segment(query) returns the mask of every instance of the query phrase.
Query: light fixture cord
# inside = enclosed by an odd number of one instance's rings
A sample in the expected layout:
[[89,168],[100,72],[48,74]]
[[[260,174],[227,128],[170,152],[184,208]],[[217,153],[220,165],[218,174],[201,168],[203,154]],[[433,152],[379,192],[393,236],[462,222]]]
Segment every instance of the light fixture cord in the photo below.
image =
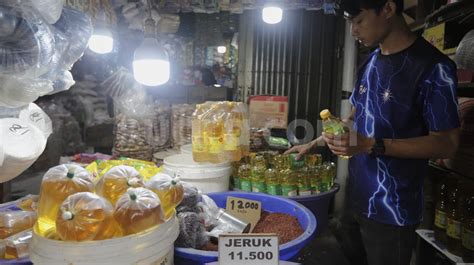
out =
[[155,34],[156,34],[155,29],[156,23],[153,18],[152,15],[152,0],[149,0],[147,1],[148,5],[148,17],[145,22],[144,31],[146,39],[148,37],[154,38],[156,37]]

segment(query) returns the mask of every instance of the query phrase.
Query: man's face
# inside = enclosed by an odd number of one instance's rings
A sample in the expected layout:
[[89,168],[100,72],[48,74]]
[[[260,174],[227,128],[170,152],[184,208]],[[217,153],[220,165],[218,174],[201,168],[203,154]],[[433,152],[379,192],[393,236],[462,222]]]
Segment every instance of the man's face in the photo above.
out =
[[382,11],[379,15],[374,9],[366,10],[368,9],[363,9],[357,16],[350,19],[352,35],[357,40],[363,45],[368,47],[378,45],[385,37],[388,33],[388,20],[382,15]]

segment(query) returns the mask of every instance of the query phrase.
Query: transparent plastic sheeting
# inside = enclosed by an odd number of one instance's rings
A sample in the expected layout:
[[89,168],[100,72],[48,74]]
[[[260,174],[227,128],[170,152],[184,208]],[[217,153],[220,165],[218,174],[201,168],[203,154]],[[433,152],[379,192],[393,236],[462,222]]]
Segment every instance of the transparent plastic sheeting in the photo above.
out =
[[[52,94],[69,89],[75,83],[69,70],[73,65],[83,54],[92,33],[92,24],[90,18],[85,14],[79,11],[67,8],[64,9],[58,21],[53,25],[48,24],[46,20],[28,0],[9,0],[0,2],[0,106],[14,108],[24,106],[34,101],[39,97],[48,94]],[[52,2],[43,0],[34,0],[34,4]],[[54,12],[55,4],[47,7],[50,13]]]
[[0,183],[8,181],[14,178],[20,174],[34,163],[45,149],[47,139],[52,132],[52,121],[45,112],[35,104],[32,103],[25,107],[13,109],[9,108],[0,108],[0,172],[3,172],[0,176]]

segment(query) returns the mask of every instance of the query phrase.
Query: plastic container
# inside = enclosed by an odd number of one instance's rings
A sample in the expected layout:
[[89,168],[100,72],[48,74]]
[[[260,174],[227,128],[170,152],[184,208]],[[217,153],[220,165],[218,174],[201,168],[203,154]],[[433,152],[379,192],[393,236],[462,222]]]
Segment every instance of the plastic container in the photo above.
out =
[[181,145],[180,150],[181,154],[188,154],[192,155],[192,144],[187,144],[182,146]]
[[140,233],[114,239],[96,241],[80,242],[66,242],[47,239],[34,233],[30,248],[30,257],[32,262],[36,265],[66,265],[70,264],[79,265],[104,265],[127,264],[154,264],[173,265],[174,242],[177,238],[179,233],[179,226],[177,218],[174,217],[157,227],[151,228]]
[[327,227],[328,223],[328,213],[330,201],[339,190],[340,188],[339,184],[334,184],[333,188],[329,191],[314,195],[303,196],[291,197],[283,197],[290,199],[299,203],[303,205],[311,211],[317,217],[318,223],[318,227],[317,234],[321,233]]
[[[288,199],[260,193],[230,192],[223,192],[221,193],[212,193],[208,195],[216,202],[219,207],[225,207],[227,197],[230,196],[260,201],[262,204],[262,209],[266,211],[273,212],[287,213],[296,217],[304,230],[304,233],[294,240],[280,246],[280,260],[290,260],[296,256],[300,250],[314,238],[316,230],[317,224],[316,218],[312,212],[302,205],[294,201]],[[214,251],[205,251],[187,248],[175,248],[175,265],[203,264],[217,261],[218,257],[218,252]]]
[[195,186],[205,194],[213,192],[221,192],[229,190],[229,186],[230,176],[232,172],[231,163],[225,163],[216,164],[206,163],[200,163],[194,162],[191,154],[180,154],[167,157],[164,160],[164,165],[163,172],[173,177],[179,177],[184,182],[190,183]]

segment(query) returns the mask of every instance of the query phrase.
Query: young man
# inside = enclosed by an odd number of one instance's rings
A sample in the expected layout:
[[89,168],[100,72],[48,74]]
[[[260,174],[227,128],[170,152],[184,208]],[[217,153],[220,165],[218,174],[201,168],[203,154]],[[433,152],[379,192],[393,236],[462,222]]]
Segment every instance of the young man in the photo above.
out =
[[460,125],[458,115],[456,66],[451,60],[422,38],[417,38],[409,29],[402,16],[403,0],[342,0],[340,6],[351,23],[353,36],[362,44],[368,46],[379,45],[359,70],[354,90],[350,100],[354,111],[349,119],[353,121],[352,131],[339,138],[326,134],[306,145],[295,147],[287,152],[306,153],[318,143],[324,141],[335,155],[352,156],[349,163],[348,198],[349,203],[339,229],[341,245],[349,261],[355,264],[385,265],[394,264],[409,264],[412,252],[416,241],[415,230],[422,218],[423,208],[423,178],[426,177],[428,158],[446,158],[452,156],[457,149]]

